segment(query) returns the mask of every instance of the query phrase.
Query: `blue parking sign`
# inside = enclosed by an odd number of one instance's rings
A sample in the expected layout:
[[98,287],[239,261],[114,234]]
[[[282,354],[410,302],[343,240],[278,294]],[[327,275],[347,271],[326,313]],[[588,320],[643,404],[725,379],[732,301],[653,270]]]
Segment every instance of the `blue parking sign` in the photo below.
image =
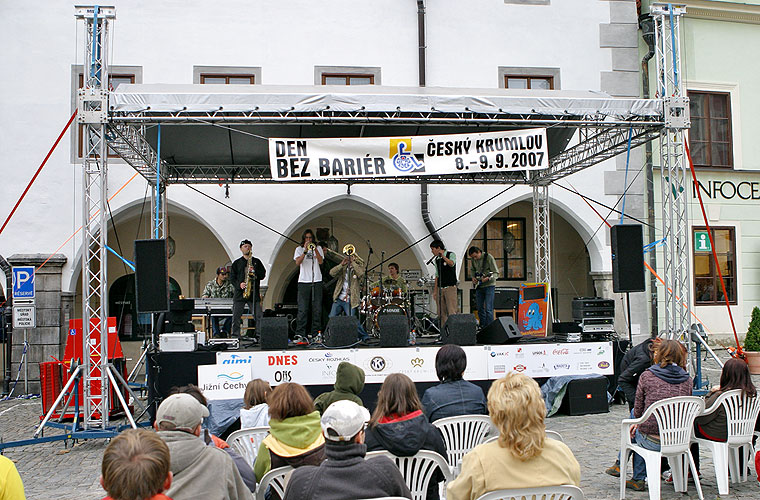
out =
[[12,295],[13,299],[35,299],[35,268],[32,266],[12,267]]

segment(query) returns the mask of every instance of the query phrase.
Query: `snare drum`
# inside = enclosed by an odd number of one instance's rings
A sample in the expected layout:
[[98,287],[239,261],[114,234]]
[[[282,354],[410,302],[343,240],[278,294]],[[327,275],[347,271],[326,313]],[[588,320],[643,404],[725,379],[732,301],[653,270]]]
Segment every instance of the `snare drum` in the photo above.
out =
[[406,308],[398,304],[390,303],[391,304],[386,304],[379,308],[374,314],[374,322],[375,328],[379,329],[379,317],[386,315],[400,315],[407,316]]

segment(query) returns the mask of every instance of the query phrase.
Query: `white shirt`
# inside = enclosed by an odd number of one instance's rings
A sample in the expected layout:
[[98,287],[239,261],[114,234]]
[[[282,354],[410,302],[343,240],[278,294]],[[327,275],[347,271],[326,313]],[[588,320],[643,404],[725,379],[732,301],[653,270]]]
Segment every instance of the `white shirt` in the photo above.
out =
[[[300,265],[299,283],[303,283],[322,282],[322,276],[318,261],[314,257],[313,252],[306,252],[306,255]],[[294,261],[305,253],[304,248],[300,246],[295,249],[294,256]],[[316,249],[322,258],[324,258],[324,253],[321,247],[317,245]]]

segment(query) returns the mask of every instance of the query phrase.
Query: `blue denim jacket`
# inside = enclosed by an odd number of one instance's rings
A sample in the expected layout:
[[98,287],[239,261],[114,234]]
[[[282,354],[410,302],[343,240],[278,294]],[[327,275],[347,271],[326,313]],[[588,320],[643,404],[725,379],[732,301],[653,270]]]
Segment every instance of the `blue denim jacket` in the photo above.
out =
[[444,382],[425,391],[422,401],[424,411],[430,422],[447,417],[462,415],[483,414],[488,414],[486,398],[481,388],[464,380]]

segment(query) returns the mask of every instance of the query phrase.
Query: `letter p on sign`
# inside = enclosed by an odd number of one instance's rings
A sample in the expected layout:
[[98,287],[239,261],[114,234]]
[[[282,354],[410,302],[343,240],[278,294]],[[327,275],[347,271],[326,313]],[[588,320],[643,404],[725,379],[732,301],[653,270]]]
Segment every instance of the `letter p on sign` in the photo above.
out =
[[20,267],[13,267],[12,271],[13,285],[13,299],[35,299],[35,270],[33,266],[22,266]]

